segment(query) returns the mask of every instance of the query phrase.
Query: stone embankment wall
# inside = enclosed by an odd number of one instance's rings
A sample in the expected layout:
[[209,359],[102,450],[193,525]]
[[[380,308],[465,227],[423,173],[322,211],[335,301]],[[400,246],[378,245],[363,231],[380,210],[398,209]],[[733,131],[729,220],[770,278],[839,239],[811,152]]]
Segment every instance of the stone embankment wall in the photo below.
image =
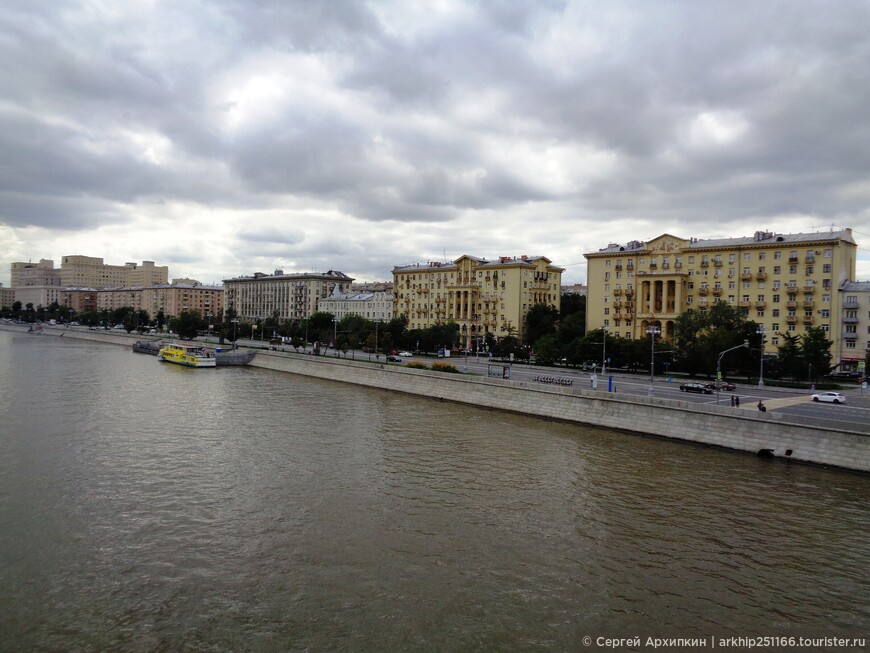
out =
[[755,408],[739,409],[628,395],[616,395],[605,392],[467,375],[436,373],[394,365],[382,365],[339,359],[282,353],[261,352],[250,365],[273,370],[327,379],[530,415],[688,441],[755,453],[765,450],[772,456],[862,471],[870,471],[870,436],[860,433],[833,429],[829,427],[812,427],[783,420],[785,416],[770,412],[760,414]]
[[[438,373],[401,366],[261,350],[250,365],[254,367],[366,386],[477,406],[643,434],[648,434],[754,453],[766,451],[773,456],[866,472],[870,472],[870,436],[860,432],[834,428],[829,424],[815,426],[788,420],[787,416],[773,412],[759,413],[754,408],[740,409],[629,395],[618,395],[605,392],[459,374]],[[77,330],[45,329],[42,335],[75,337],[130,347],[138,337],[122,333]]]

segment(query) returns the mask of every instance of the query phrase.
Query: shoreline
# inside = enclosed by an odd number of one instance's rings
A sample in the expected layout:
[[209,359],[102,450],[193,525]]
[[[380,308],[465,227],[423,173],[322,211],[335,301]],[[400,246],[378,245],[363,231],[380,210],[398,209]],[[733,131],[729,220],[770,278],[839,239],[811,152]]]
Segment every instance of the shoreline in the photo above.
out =
[[[611,429],[630,434],[658,437],[750,453],[763,457],[839,468],[866,473],[870,471],[870,435],[855,430],[831,428],[830,423],[812,425],[805,419],[798,422],[778,413],[743,410],[736,414],[730,407],[704,405],[703,409],[690,402],[659,398],[611,394],[603,391],[460,374],[448,374],[399,366],[260,349],[255,349],[257,354],[248,366],[354,384],[544,418]],[[130,334],[47,327],[32,335],[65,336],[131,348],[134,341],[153,338]],[[26,334],[29,325],[0,324],[0,329]]]

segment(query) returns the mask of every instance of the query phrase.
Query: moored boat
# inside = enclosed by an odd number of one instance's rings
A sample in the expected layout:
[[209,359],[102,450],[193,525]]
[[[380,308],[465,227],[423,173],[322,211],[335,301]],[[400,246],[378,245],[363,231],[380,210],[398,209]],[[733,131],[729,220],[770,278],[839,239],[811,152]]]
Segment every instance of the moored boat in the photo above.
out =
[[169,343],[160,348],[158,355],[158,360],[185,366],[197,368],[211,368],[216,367],[216,359],[213,352],[197,345],[190,345],[175,343]]
[[[213,351],[217,366],[243,366],[249,364],[256,354],[256,351],[251,350],[215,348]],[[161,348],[168,344],[160,341],[140,340],[133,343],[132,348],[134,352],[154,355],[158,355]]]

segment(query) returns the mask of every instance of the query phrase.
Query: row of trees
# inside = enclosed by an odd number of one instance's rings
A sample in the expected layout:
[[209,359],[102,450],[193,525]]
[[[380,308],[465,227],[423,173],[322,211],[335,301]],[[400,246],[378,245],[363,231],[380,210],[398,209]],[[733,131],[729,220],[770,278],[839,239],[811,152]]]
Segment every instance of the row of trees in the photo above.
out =
[[[730,350],[721,360],[722,372],[748,377],[758,376],[761,371],[762,337],[760,325],[748,319],[739,308],[720,301],[706,311],[688,310],[676,319],[672,341],[662,340],[659,334],[635,340],[620,337],[602,329],[587,332],[579,311],[566,313],[564,309],[558,321],[552,308],[535,306],[529,314],[527,333],[539,364],[552,364],[560,361],[571,366],[599,366],[606,360],[609,367],[648,371],[653,355],[656,373],[681,372],[691,376],[715,374],[721,353]],[[813,327],[801,334],[779,333],[780,342],[777,355],[765,355],[764,377],[812,381],[829,373],[832,368],[831,342],[822,328]],[[650,337],[656,337],[654,348]]]
[[[692,376],[714,374],[721,352],[732,350],[722,361],[724,372],[749,377],[760,373],[761,339],[759,324],[747,319],[740,309],[724,302],[716,303],[707,311],[688,310],[676,319],[672,341],[657,336],[654,348],[649,335],[639,340],[623,338],[601,329],[586,332],[584,296],[563,295],[560,310],[544,305],[533,306],[527,314],[523,341],[512,334],[497,340],[490,332],[474,342],[474,347],[498,357],[524,360],[534,350],[537,364],[549,365],[561,363],[571,366],[598,366],[605,362],[610,367],[648,371],[654,350],[656,372],[682,372]],[[299,350],[309,343],[346,352],[351,349],[383,352],[406,350],[433,352],[443,348],[456,348],[461,330],[456,323],[434,325],[426,329],[408,330],[406,317],[399,317],[382,324],[353,314],[337,320],[330,313],[316,313],[306,319],[282,323],[276,315],[253,322],[239,322],[231,309],[214,324],[207,321],[196,311],[185,311],[167,321],[162,312],[152,318],[147,312],[128,307],[75,314],[68,308],[54,303],[47,307],[16,304],[2,309],[2,316],[32,321],[54,319],[63,322],[74,318],[82,324],[97,326],[123,324],[127,331],[167,328],[185,339],[207,332],[231,342],[238,338],[285,339]],[[815,380],[832,370],[831,342],[822,328],[814,327],[801,334],[782,333],[777,355],[765,357],[765,377]]]

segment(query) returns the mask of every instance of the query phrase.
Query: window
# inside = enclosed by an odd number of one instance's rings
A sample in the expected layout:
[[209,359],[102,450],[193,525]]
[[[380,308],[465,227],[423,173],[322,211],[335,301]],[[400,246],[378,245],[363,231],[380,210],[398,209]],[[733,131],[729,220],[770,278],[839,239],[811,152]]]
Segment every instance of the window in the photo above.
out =
[[821,312],[821,316],[824,318],[829,318],[830,316],[830,309],[822,309]]
[[797,265],[790,265],[789,268],[789,273],[792,274],[797,274]]
[[774,346],[778,346],[779,344],[779,338],[775,336],[771,338],[771,345]]
[[736,261],[736,254],[730,254],[729,257],[728,261],[731,265],[732,264]]
[[832,249],[825,249],[823,255],[826,258],[831,258],[832,256]]
[[847,340],[845,343],[845,348],[852,349],[856,348],[856,341],[852,340]]
[[823,264],[823,273],[827,273],[828,274],[832,272],[832,265],[830,264]]
[[782,252],[780,251],[776,251],[778,252],[774,252],[774,259],[776,260],[780,260],[782,257]]
[[775,303],[779,303],[780,301],[780,295],[778,294],[774,294],[772,297],[772,302]]
[[766,258],[766,252],[760,252],[758,256],[759,260],[765,260]]
[[605,307],[604,309],[604,313],[605,315],[609,315],[610,314],[610,310],[609,307]]
[[812,265],[806,265],[806,275],[812,275],[814,272],[814,266]]
[[744,253],[743,258],[744,262],[746,262],[750,261],[750,259],[751,255],[748,253]]
[[772,317],[773,317],[777,318],[780,317],[780,309],[773,309],[772,312]]
[[779,323],[773,323],[772,325],[772,329],[774,332],[778,332],[780,330]]
[[777,275],[781,273],[781,266],[777,266],[779,265],[775,266],[774,265],[773,272],[776,276]]

